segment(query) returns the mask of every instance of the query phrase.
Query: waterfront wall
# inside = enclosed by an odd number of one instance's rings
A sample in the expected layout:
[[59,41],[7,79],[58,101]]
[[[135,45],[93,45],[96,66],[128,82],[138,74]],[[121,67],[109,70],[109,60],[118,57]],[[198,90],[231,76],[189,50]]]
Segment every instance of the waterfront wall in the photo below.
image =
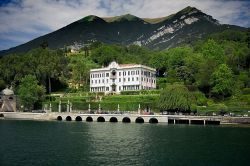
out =
[[235,123],[250,124],[250,118],[246,117],[233,117],[211,116],[195,116],[173,115],[151,115],[129,114],[91,114],[69,113],[54,113],[56,112],[48,113],[38,113],[16,112],[1,112],[2,116],[3,115],[2,119],[8,119],[31,120],[50,120],[73,121],[80,121],[87,122],[85,121],[104,122],[126,122],[126,120],[129,120],[129,122],[142,123],[171,123],[176,124],[180,123],[189,124],[218,124],[212,122],[219,122],[219,124]]

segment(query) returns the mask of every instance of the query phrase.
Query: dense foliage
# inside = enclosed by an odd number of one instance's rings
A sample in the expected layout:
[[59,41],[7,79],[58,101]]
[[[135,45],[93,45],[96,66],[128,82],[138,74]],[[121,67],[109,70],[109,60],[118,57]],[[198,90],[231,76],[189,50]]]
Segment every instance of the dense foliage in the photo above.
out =
[[26,75],[23,79],[22,77],[18,90],[18,94],[22,104],[24,111],[25,109],[30,110],[33,108],[34,104],[40,100],[42,100],[43,96],[45,93],[45,89],[43,86],[39,85],[38,86],[38,82],[34,76],[30,75]]
[[182,112],[190,112],[191,106],[191,95],[187,88],[183,85],[177,84],[173,84],[175,85],[170,85],[163,89],[160,95],[159,106],[160,110],[163,111]]
[[[84,51],[77,53],[71,53],[60,50],[50,50],[46,48],[38,48],[23,54],[18,55],[14,54],[5,56],[0,58],[0,88],[4,88],[7,85],[11,85],[17,89],[22,79],[27,75],[33,75],[38,81],[38,83],[46,87],[46,92],[57,91],[73,92],[80,91],[88,91],[89,77],[89,69],[108,65],[111,61],[115,60],[119,63],[136,63],[148,65],[157,69],[157,89],[166,89],[161,92],[172,91],[168,88],[180,88],[175,85],[176,82],[183,84],[182,88],[194,94],[191,98],[196,98],[195,106],[203,105],[210,107],[211,105],[215,106],[219,102],[223,103],[223,108],[239,103],[243,106],[250,106],[249,96],[250,80],[250,62],[249,31],[239,31],[227,30],[221,33],[214,34],[204,41],[199,41],[191,45],[185,45],[167,50],[160,51],[148,49],[134,45],[127,46],[115,45],[109,45],[97,42],[80,49]],[[166,96],[159,99],[163,105],[161,109],[176,109],[165,105],[167,100]],[[179,106],[175,108],[187,110],[192,107],[188,103],[185,107]],[[170,101],[173,106],[175,101]],[[124,94],[129,94],[129,92],[124,92]]]

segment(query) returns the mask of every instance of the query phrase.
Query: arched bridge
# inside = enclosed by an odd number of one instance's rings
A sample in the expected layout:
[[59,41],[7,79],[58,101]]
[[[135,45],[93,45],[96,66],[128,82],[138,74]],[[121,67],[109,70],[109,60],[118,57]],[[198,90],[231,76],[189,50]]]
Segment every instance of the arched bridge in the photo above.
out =
[[67,121],[71,121],[94,122],[110,122],[137,123],[152,123],[185,124],[203,124],[201,125],[218,124],[228,122],[228,120],[220,116],[196,116],[174,115],[151,115],[129,114],[86,114],[67,112],[59,113],[57,112],[39,113],[17,112],[2,112],[0,118],[7,119],[18,119],[41,120],[50,120]]
[[64,113],[54,113],[56,114],[51,113],[50,115],[51,117],[49,118],[54,119],[60,121],[76,121],[95,122],[121,122],[128,123],[132,122],[139,123],[154,123],[163,122],[168,123],[168,119],[166,116],[158,115],[146,115],[126,114],[84,114]]
[[166,115],[149,115],[129,114],[86,114],[66,113],[50,113],[50,119],[61,121],[75,121],[96,122],[119,122],[128,123],[132,122],[137,123],[158,123],[189,124],[205,124],[203,125],[212,124],[220,124],[221,119],[218,117],[198,116],[194,116]]

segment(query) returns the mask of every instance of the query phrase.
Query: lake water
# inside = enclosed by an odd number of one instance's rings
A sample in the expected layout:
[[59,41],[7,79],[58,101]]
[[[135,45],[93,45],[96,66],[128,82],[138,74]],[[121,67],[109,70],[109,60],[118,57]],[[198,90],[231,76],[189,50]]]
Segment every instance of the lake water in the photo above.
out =
[[114,165],[139,166],[162,166],[166,165],[195,166],[210,166],[249,165],[250,161],[249,155],[250,153],[250,126],[237,127],[233,126],[173,125],[161,124],[137,124],[133,123],[127,124],[120,123],[82,122],[56,122],[28,121],[0,120],[0,166],[86,166],[90,165],[97,166],[106,165],[110,166]]

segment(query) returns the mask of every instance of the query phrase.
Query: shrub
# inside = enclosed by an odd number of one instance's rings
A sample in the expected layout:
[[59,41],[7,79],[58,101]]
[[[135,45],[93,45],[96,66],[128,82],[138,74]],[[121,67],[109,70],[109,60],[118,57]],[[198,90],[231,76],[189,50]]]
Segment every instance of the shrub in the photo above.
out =
[[250,94],[250,88],[244,88],[242,91],[243,94]]
[[122,90],[121,95],[139,95],[140,93],[140,91],[123,91]]

